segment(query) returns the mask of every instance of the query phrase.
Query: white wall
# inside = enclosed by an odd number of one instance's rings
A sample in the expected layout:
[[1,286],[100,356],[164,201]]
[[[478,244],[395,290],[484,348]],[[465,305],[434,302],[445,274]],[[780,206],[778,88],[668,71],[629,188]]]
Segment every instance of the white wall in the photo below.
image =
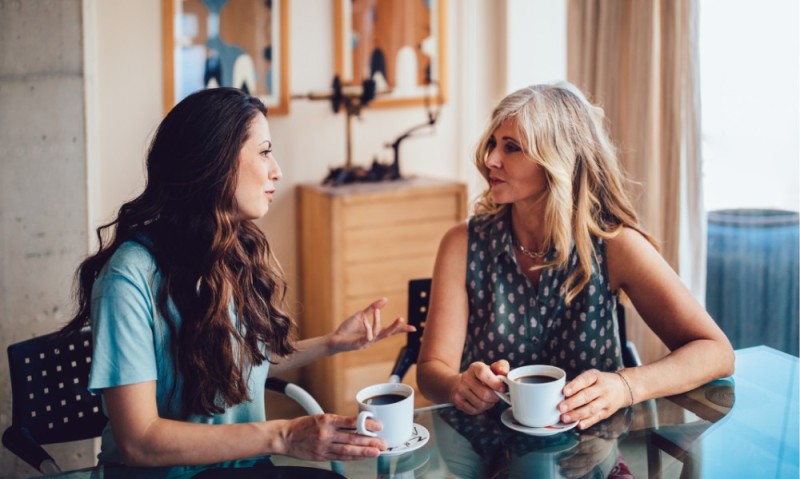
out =
[[86,4],[86,21],[89,39],[86,46],[87,80],[93,87],[88,90],[87,97],[89,108],[87,119],[89,134],[89,171],[88,184],[90,203],[90,232],[101,224],[112,220],[122,203],[138,195],[144,184],[144,160],[149,140],[162,115],[161,21],[159,0],[132,2],[113,0],[84,0]]

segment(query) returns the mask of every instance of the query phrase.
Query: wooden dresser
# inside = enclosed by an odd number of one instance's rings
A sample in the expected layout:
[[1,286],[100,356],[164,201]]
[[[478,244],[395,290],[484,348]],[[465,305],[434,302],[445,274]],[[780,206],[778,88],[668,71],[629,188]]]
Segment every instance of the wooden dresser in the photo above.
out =
[[[439,241],[449,228],[466,218],[466,185],[459,183],[423,178],[411,178],[392,182],[338,186],[302,185],[298,187],[299,234],[301,243],[300,260],[301,337],[312,337],[327,334],[347,317],[380,297],[389,297],[389,304],[381,311],[383,325],[396,318],[407,315],[407,281],[414,278],[431,276]],[[358,390],[368,385],[387,381],[399,349],[405,344],[405,335],[399,334],[364,350],[338,354],[316,362],[304,369],[303,382],[327,413],[354,414],[357,410],[354,398]],[[415,371],[413,367],[403,380],[416,388]],[[418,405],[427,403],[417,394]]]

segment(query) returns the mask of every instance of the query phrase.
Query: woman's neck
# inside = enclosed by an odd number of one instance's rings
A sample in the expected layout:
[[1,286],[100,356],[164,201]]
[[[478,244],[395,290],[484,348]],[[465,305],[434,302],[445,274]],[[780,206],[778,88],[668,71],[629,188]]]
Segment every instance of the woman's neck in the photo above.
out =
[[511,224],[515,245],[520,245],[527,251],[535,253],[544,252],[546,245],[543,208],[538,205],[527,205],[515,204],[511,206]]

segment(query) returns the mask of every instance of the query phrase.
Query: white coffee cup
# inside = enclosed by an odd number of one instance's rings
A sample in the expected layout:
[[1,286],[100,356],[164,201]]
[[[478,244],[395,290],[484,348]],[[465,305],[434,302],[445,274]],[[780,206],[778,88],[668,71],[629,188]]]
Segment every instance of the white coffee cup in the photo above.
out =
[[505,394],[494,392],[511,406],[514,419],[524,426],[533,427],[545,427],[558,423],[561,415],[556,406],[564,399],[563,391],[566,381],[566,374],[564,370],[554,366],[544,365],[530,365],[513,369],[505,377],[499,376],[508,386],[509,392]]
[[[400,446],[411,438],[413,429],[414,397],[414,391],[412,387],[401,383],[385,383],[367,387],[358,392],[356,396],[359,412],[356,429],[359,434],[382,438],[389,448]],[[383,429],[375,433],[366,429],[366,421],[369,417],[382,422]]]

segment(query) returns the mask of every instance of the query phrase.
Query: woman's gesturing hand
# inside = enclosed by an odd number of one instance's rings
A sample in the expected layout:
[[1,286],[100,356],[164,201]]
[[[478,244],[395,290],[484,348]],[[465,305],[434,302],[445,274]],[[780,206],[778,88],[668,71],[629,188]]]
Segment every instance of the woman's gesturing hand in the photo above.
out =
[[561,413],[561,422],[568,423],[579,421],[578,429],[586,429],[600,421],[609,417],[618,410],[630,404],[627,388],[618,374],[603,372],[593,369],[582,373],[564,387],[565,400],[560,403],[558,408]]
[[[357,434],[353,431],[356,426],[356,418],[329,414],[319,414],[312,416],[305,416],[288,421],[288,426],[284,429],[283,439],[285,447],[283,453],[298,458],[318,461],[337,460],[355,460],[370,457],[377,457],[381,451],[386,449],[386,444],[382,439]],[[368,419],[366,423],[368,430],[376,431],[381,429],[380,423],[372,419]]]
[[405,323],[405,319],[397,318],[388,326],[384,328],[381,324],[380,311],[389,301],[385,297],[375,301],[365,308],[350,316],[339,325],[336,330],[329,335],[329,347],[333,353],[366,348],[373,343],[399,333],[414,332],[416,328]]
[[475,362],[470,365],[467,370],[460,374],[450,392],[450,400],[459,410],[472,415],[481,413],[489,409],[500,400],[494,391],[505,392],[505,385],[497,376],[504,375],[508,372],[508,362],[501,359],[490,366],[482,362]]

